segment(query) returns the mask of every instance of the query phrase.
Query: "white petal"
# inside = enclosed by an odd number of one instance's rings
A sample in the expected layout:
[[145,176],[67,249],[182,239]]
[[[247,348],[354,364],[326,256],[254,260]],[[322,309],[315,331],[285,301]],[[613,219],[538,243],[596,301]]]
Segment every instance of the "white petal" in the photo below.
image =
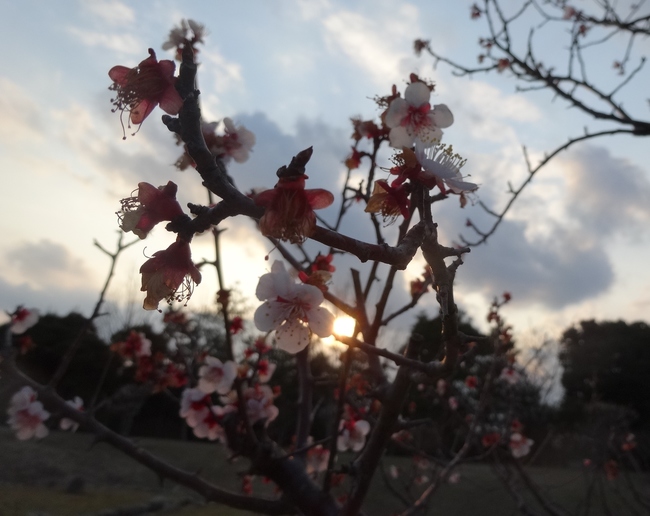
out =
[[294,294],[292,299],[297,299],[312,306],[318,306],[323,302],[324,298],[322,291],[318,288],[313,285],[303,284],[296,284],[293,289]]
[[283,303],[276,301],[266,301],[256,309],[254,316],[254,322],[258,330],[265,332],[275,329],[286,319],[290,312],[291,305],[287,303]]
[[436,126],[441,128],[445,128],[450,126],[454,123],[454,118],[452,113],[448,107],[444,104],[439,104],[434,106],[434,109],[432,113],[433,120]]
[[441,179],[447,180],[450,179],[456,179],[457,175],[456,171],[448,167],[443,166],[439,162],[427,158],[420,163],[425,170],[430,173]]
[[355,423],[355,430],[364,436],[368,434],[370,430],[370,424],[365,420],[360,420]]
[[435,124],[429,125],[422,125],[417,128],[417,138],[419,138],[425,146],[431,146],[438,142],[442,139],[443,133],[441,129]]
[[279,296],[285,298],[290,298],[295,283],[286,270],[282,262],[276,260],[272,266],[272,272],[261,276],[256,291],[256,295],[259,300],[274,299]]
[[399,126],[391,129],[389,135],[390,141],[390,145],[395,148],[400,149],[404,147],[410,148],[413,144],[414,140],[414,136],[410,134],[405,127]]
[[385,121],[386,125],[390,128],[394,128],[399,126],[404,118],[408,113],[408,104],[403,98],[397,98],[392,100],[390,104],[385,117]]
[[478,187],[478,185],[470,182],[466,182],[461,180],[455,179],[445,179],[445,182],[447,185],[454,193],[469,192],[475,191]]
[[332,334],[334,317],[328,310],[322,307],[315,307],[307,312],[309,326],[313,333],[321,337],[327,337]]
[[277,330],[276,334],[277,344],[278,348],[282,349],[290,353],[295,354],[303,350],[310,343],[310,332],[308,327],[304,326],[301,322],[296,319],[293,319],[286,322]]
[[429,102],[431,93],[427,85],[419,81],[409,85],[405,90],[404,96],[406,100],[411,106],[418,107],[424,104]]

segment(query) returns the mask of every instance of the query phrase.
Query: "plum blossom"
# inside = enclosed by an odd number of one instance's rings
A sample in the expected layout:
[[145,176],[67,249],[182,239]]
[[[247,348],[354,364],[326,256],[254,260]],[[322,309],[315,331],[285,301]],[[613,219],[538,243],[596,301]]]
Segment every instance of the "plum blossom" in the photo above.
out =
[[246,405],[246,410],[251,423],[255,423],[263,419],[267,425],[279,415],[279,410],[273,403],[274,396],[273,391],[268,385],[257,385],[247,389],[243,392]]
[[203,421],[210,410],[207,404],[208,399],[208,395],[199,389],[198,388],[184,389],[181,398],[181,406],[179,412],[180,417],[184,418],[189,426],[193,428]]
[[147,356],[151,356],[151,342],[144,333],[131,330],[126,340],[115,343],[111,345],[111,350],[117,353],[125,359],[132,360]]
[[26,440],[35,437],[40,439],[48,435],[49,431],[43,422],[49,418],[50,413],[45,410],[41,402],[37,400],[37,393],[30,386],[25,386],[12,396],[7,413],[9,416],[8,423],[16,435],[19,440]]
[[288,166],[280,167],[276,173],[279,179],[274,188],[263,191],[253,196],[253,200],[257,205],[265,208],[265,212],[259,222],[259,228],[263,235],[276,238],[294,243],[300,243],[312,235],[316,227],[316,218],[314,210],[326,208],[333,203],[334,197],[332,193],[323,189],[305,189],[305,182],[308,177],[305,173],[305,167],[312,155],[314,149],[310,147],[295,155]]
[[512,455],[516,458],[520,458],[525,456],[529,453],[531,448],[534,443],[532,439],[525,438],[522,434],[518,433],[514,433],[510,435],[510,440],[509,444]]
[[327,470],[330,453],[329,449],[325,448],[320,444],[307,450],[306,469],[307,474],[316,474]]
[[170,180],[166,185],[157,187],[145,182],[138,183],[138,195],[120,200],[122,207],[118,215],[123,232],[131,231],[141,239],[145,238],[155,225],[163,221],[171,221],[178,217],[183,215],[183,210],[176,199],[177,185]]
[[502,380],[511,385],[517,385],[521,380],[521,376],[517,370],[513,367],[506,367],[501,370],[500,376],[499,374],[499,379]]
[[403,184],[395,188],[387,183],[384,179],[375,181],[371,196],[364,211],[370,213],[381,213],[385,221],[389,223],[394,222],[397,216],[401,215],[405,218],[409,216],[410,203],[408,197],[408,191]]
[[183,100],[175,88],[176,77],[174,77],[175,63],[169,60],[158,61],[153,49],[149,49],[150,56],[133,68],[122,66],[114,66],[108,73],[109,77],[115,82],[108,88],[116,92],[116,98],[111,100],[114,106],[113,112],[118,111],[122,114],[129,112],[130,123],[139,126],[158,104],[167,113],[171,115],[178,114],[183,104]]
[[248,160],[251,151],[256,142],[255,134],[242,125],[236,126],[233,121],[228,116],[223,119],[225,134],[221,139],[221,145],[215,149],[214,153],[222,156],[222,160],[231,158],[238,163],[242,163]]
[[37,323],[39,318],[39,311],[36,309],[29,309],[19,306],[13,314],[11,314],[10,329],[11,333],[18,335],[22,334]]
[[443,134],[441,129],[448,127],[454,122],[452,113],[445,104],[434,105],[433,111],[429,102],[431,91],[427,85],[419,80],[408,85],[404,93],[404,98],[399,97],[392,100],[387,111],[385,119],[386,124],[390,129],[389,137],[391,146],[399,149],[412,146],[416,138],[426,145],[433,145],[436,141],[440,141]]
[[192,262],[189,243],[180,238],[165,250],[155,252],[152,257],[139,268],[142,275],[142,284],[141,291],[147,292],[143,305],[145,310],[156,310],[161,300],[165,299],[169,302],[175,300],[180,301],[190,299],[194,284],[199,284],[201,280],[201,274]]
[[192,427],[194,435],[199,438],[206,438],[210,440],[217,440],[217,439],[223,443],[227,443],[225,432],[220,423],[227,414],[234,412],[236,408],[230,405],[223,407],[216,405],[209,407],[208,411],[202,412],[203,418],[197,421],[196,425]]
[[[80,424],[71,419],[67,418],[61,418],[59,425],[62,430],[66,430],[70,429],[74,433],[78,428]],[[80,412],[83,408],[83,400],[79,396],[75,396],[73,400],[68,400],[66,403],[76,410]]]
[[281,261],[275,261],[272,266],[271,272],[261,276],[256,291],[256,297],[264,303],[255,311],[254,318],[256,327],[261,331],[267,332],[275,330],[275,336],[278,347],[290,353],[297,353],[303,349],[309,344],[312,333],[322,337],[326,337],[332,334],[334,316],[326,309],[319,306],[325,300],[322,291],[315,286],[304,284],[296,284]]
[[218,359],[208,355],[205,359],[205,364],[200,367],[199,372],[199,380],[198,387],[203,393],[208,394],[216,392],[220,394],[226,394],[231,390],[232,384],[237,375],[237,365],[232,361],[227,361],[223,363]]
[[437,185],[443,193],[447,188],[456,194],[475,191],[478,187],[476,184],[464,181],[460,169],[465,165],[466,161],[458,154],[453,152],[453,147],[443,144],[427,145],[420,141],[416,141],[416,149],[415,153],[418,161],[422,167],[423,184],[427,184],[430,181]]
[[257,364],[257,368],[258,378],[260,383],[267,383],[271,378],[276,369],[277,365],[265,359],[260,359]]
[[337,440],[337,449],[340,451],[345,451],[349,449],[356,452],[361,450],[365,444],[366,436],[370,430],[370,424],[365,420],[342,420],[339,426],[340,434]]

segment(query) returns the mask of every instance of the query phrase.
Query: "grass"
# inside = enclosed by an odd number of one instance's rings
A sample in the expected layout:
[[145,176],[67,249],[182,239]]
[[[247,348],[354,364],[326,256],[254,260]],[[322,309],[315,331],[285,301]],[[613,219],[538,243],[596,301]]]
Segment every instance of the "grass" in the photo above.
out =
[[[0,516],[56,516],[100,514],[102,510],[133,507],[159,500],[178,507],[163,511],[165,515],[182,516],[248,516],[252,514],[212,504],[205,505],[195,493],[167,481],[163,483],[148,469],[103,443],[94,444],[91,435],[54,432],[42,441],[18,442],[7,428],[0,428]],[[433,498],[428,514],[446,516],[482,514],[499,516],[518,513],[515,503],[487,465],[467,465],[460,468],[461,482],[453,485],[443,484]],[[240,475],[246,468],[245,461],[230,464],[226,460],[226,451],[222,446],[209,443],[143,439],[141,445],[181,468],[200,472],[201,476],[227,489],[238,492],[241,487]],[[581,469],[529,468],[531,476],[553,500],[575,514],[584,496],[585,478]],[[381,476],[377,474],[364,508],[371,516],[390,516],[405,507],[387,490]],[[605,485],[610,512],[619,516],[644,514],[644,509],[631,509],[632,497],[622,478]],[[408,457],[390,457],[385,461],[406,470],[413,465]],[[255,478],[254,493],[271,495],[272,488]],[[66,489],[72,482],[81,482],[84,487],[80,494],[67,494]],[[650,485],[647,477],[635,479],[648,497]],[[590,516],[605,515],[599,500],[589,512]],[[532,497],[525,494],[525,499],[535,509],[540,509]],[[180,501],[192,501],[189,505],[179,507]],[[418,488],[410,487],[416,495]]]

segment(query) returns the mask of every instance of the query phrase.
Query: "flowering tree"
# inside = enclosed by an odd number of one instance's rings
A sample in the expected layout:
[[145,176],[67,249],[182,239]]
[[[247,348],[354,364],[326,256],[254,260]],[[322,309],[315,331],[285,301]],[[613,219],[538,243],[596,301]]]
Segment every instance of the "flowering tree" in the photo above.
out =
[[[164,316],[176,349],[156,349],[145,333],[133,329],[110,347],[126,366],[135,369],[134,379],[153,392],[180,388],[179,413],[197,437],[219,442],[248,462],[241,493],[233,493],[165,462],[100,423],[94,416],[94,400],[63,400],[55,390],[79,344],[72,344],[48,385],[41,385],[17,370],[13,356],[20,347],[20,337],[36,319],[35,313],[19,308],[5,328],[2,371],[26,385],[10,401],[9,422],[19,439],[44,438],[54,413],[61,418],[61,429],[82,427],[163,476],[199,492],[205,499],[262,514],[352,515],[363,513],[363,504],[386,449],[392,445],[412,453],[421,472],[416,476],[423,490],[407,502],[403,515],[418,512],[442,483],[458,481],[457,466],[470,457],[496,455],[504,468],[520,468],[519,460],[529,454],[533,444],[514,404],[525,373],[517,363],[511,332],[498,312],[511,295],[493,301],[488,318],[493,330],[489,336],[464,334],[454,296],[454,281],[469,247],[449,247],[440,242],[431,207],[435,202],[456,201],[461,210],[479,187],[461,173],[466,161],[440,139],[454,120],[450,107],[429,104],[434,85],[412,74],[403,93],[396,88],[375,100],[382,111],[377,120],[353,119],[353,143],[336,218],[327,222],[315,213],[335,203],[334,194],[321,188],[307,188],[307,171],[314,149],[303,150],[278,169],[276,186],[260,192],[241,192],[226,172],[229,160],[245,161],[256,139],[252,133],[226,117],[223,134],[201,118],[196,61],[204,30],[201,25],[189,19],[173,30],[164,48],[173,49],[181,62],[178,76],[172,60],[158,60],[154,51],[135,67],[117,66],[111,69],[114,112],[119,112],[123,131],[138,130],[157,106],[167,113],[161,120],[184,148],[176,166],[195,170],[209,193],[209,205],[189,203],[189,215],[175,199],[177,187],[171,180],[161,187],[141,182],[133,196],[123,199],[119,215],[122,230],[143,239],[161,221],[175,239],[166,249],[155,252],[140,268],[144,310],[159,310],[160,303],[187,302],[203,276],[190,255],[193,236],[210,230],[214,233],[220,289],[217,294],[225,344],[221,349],[194,333],[184,313],[169,309]],[[257,221],[260,234],[270,240],[281,257],[273,260],[268,273],[260,277],[255,294],[260,303],[252,316],[258,334],[242,349],[235,346],[233,336],[243,330],[245,313],[237,311],[220,267],[219,225],[228,218],[245,216]],[[325,438],[313,439],[314,383],[307,358],[317,340],[334,334],[334,318],[330,306],[354,319],[352,335],[333,335],[348,348],[341,356],[334,408]],[[403,313],[413,309],[430,288],[435,292],[441,321],[440,342],[435,354],[425,354],[426,340],[414,333],[400,355],[380,346],[379,331]],[[281,414],[275,402],[280,393],[270,383],[277,366],[271,350],[287,352],[297,373],[299,394],[292,443],[289,447],[270,438],[269,426]],[[413,442],[416,428],[453,420],[459,436],[440,454],[425,451]],[[406,268],[420,249],[427,263],[423,276],[411,283],[411,301],[391,312],[388,301],[399,271]],[[352,295],[347,300],[333,294],[327,286],[335,275],[347,280],[334,263],[344,253],[370,264],[364,270],[350,269]],[[363,207],[374,241],[362,241],[343,234],[345,216]],[[250,475],[266,476],[279,490],[276,499],[252,496]],[[386,146],[394,148],[393,165],[382,169],[378,151]],[[428,417],[418,417],[407,400],[411,390],[418,389],[417,402]],[[363,180],[355,184],[352,172],[363,169]],[[89,321],[98,316],[104,293]],[[493,411],[496,399],[503,403],[503,411]],[[123,248],[120,241],[113,263]],[[391,478],[400,472],[389,468]]]

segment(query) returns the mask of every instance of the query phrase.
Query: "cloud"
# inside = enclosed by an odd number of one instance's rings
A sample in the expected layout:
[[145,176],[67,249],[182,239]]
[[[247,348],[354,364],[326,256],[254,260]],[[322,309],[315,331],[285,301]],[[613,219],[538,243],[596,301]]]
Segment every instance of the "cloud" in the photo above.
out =
[[94,0],[91,2],[81,1],[79,3],[82,8],[91,15],[103,22],[110,25],[117,25],[132,24],[135,20],[135,14],[134,10],[120,1],[112,0]]
[[650,220],[650,181],[646,172],[625,159],[612,156],[609,150],[601,146],[584,145],[573,150],[560,160],[567,186],[566,209],[591,239],[603,239],[615,233],[647,233]]
[[97,47],[121,53],[127,55],[142,55],[142,60],[148,56],[142,51],[146,47],[137,36],[127,33],[107,33],[100,30],[93,30],[83,29],[76,27],[68,27],[67,32],[85,45],[92,48]]
[[35,243],[26,242],[6,252],[4,257],[9,267],[15,271],[23,280],[36,287],[43,288],[54,286],[58,289],[78,288],[87,285],[89,280],[89,274],[83,262],[70,253],[68,249],[60,244],[45,239]]
[[0,111],[4,114],[0,120],[0,137],[4,143],[15,142],[20,140],[31,141],[42,139],[42,132],[44,123],[39,105],[17,84],[6,78],[0,76]]
[[345,55],[357,66],[372,78],[376,85],[384,87],[387,83],[403,79],[404,74],[411,70],[408,66],[402,66],[405,59],[412,58],[412,34],[419,34],[419,9],[411,4],[402,3],[397,6],[391,2],[386,10],[381,4],[372,5],[375,9],[370,16],[366,11],[362,14],[349,10],[341,9],[332,12],[324,17],[323,24],[327,44]]

